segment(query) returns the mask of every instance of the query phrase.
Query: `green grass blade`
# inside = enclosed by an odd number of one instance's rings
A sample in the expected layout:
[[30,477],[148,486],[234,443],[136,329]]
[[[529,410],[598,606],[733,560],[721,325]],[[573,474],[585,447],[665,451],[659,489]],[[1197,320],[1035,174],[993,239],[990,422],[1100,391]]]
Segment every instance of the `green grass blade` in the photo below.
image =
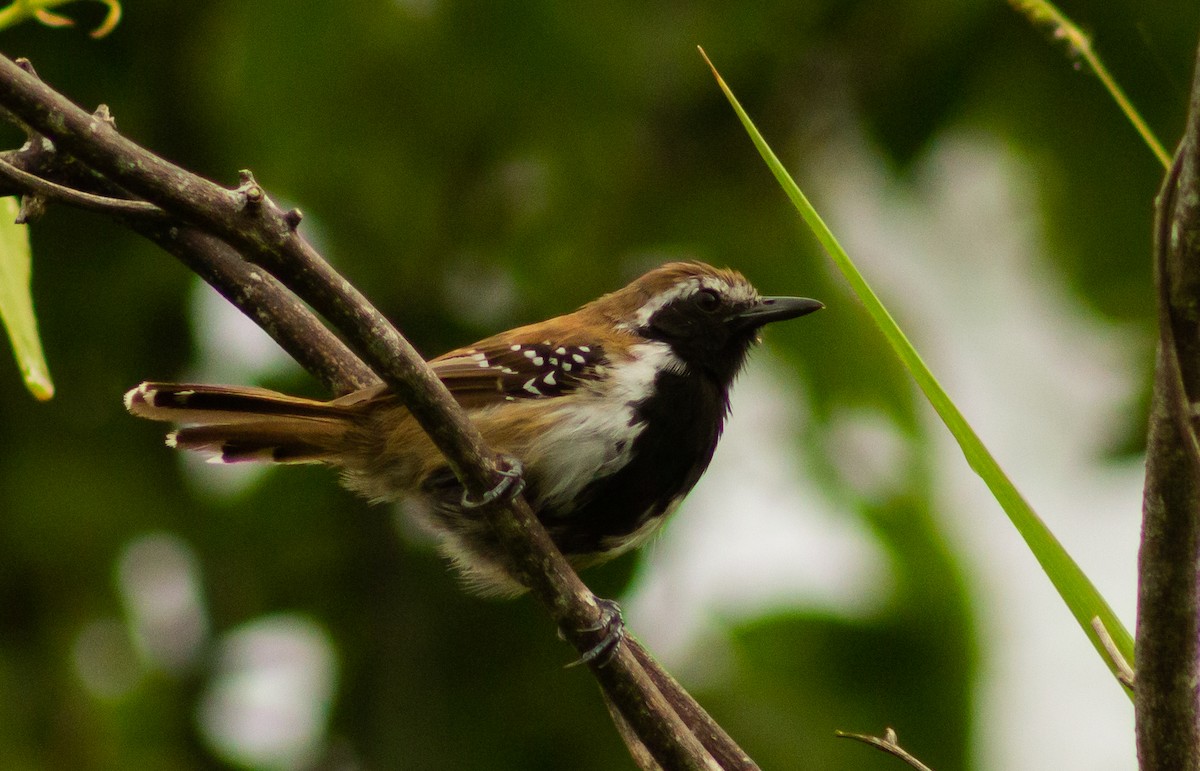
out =
[[43,401],[52,398],[54,391],[38,333],[30,291],[31,257],[27,225],[15,223],[19,207],[15,197],[0,198],[0,319],[7,331],[26,386],[36,398]]
[[1102,637],[1093,627],[1093,619],[1098,618],[1111,638],[1112,645],[1128,663],[1133,661],[1133,639],[1095,587],[1021,495],[939,384],[912,345],[806,197],[784,168],[710,61],[718,83],[768,166],[808,226],[839,269],[894,351],[959,444],[970,467],[983,479],[1022,537],[1081,627],[1115,675],[1119,673]]
[[1082,58],[1099,80],[1147,146],[1165,168],[1170,168],[1171,157],[1138,112],[1094,50],[1090,37],[1048,0],[1010,0],[1011,5],[1026,16],[1032,23],[1050,28],[1055,38],[1066,42],[1072,52]]

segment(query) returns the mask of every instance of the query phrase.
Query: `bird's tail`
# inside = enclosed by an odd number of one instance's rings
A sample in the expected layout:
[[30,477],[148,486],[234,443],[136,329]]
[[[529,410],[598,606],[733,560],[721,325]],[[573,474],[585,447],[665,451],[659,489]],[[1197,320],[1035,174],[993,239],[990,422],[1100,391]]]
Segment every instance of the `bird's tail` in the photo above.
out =
[[209,462],[226,463],[242,462],[307,463],[333,462],[343,445],[344,438],[358,412],[345,399],[326,402],[290,396],[265,389],[247,387],[157,383],[146,382],[127,392],[124,398],[126,409],[135,416],[176,423],[183,427],[167,434],[168,446],[199,452],[208,456]]

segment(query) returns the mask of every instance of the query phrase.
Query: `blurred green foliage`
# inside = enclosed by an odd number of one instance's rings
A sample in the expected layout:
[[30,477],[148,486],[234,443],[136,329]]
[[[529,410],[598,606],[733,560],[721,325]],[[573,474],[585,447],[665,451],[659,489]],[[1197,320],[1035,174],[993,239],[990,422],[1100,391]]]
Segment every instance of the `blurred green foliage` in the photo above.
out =
[[[1146,330],[1152,321],[1147,252],[1152,198],[1162,171],[1097,85],[1002,2],[766,2],[743,8],[719,3],[472,3],[424,0],[325,3],[138,0],[106,40],[31,24],[3,33],[2,52],[31,58],[43,78],[82,105],[110,104],[122,132],[162,155],[225,184],[249,167],[272,194],[302,208],[325,253],[429,355],[502,328],[568,310],[663,259],[684,256],[737,266],[767,291],[800,292],[824,299],[832,310],[771,337],[811,396],[816,418],[804,446],[820,449],[824,422],[839,406],[878,406],[924,444],[912,390],[802,230],[694,50],[702,43],[774,146],[794,159],[820,137],[823,105],[848,101],[896,170],[904,173],[940,130],[953,123],[998,134],[1034,166],[1056,261],[1079,296],[1100,313]],[[432,552],[398,536],[389,511],[353,500],[319,470],[291,469],[224,499],[187,484],[158,427],[130,420],[119,405],[122,392],[142,379],[179,377],[193,361],[188,272],[153,247],[92,215],[54,208],[34,229],[34,297],[59,396],[46,406],[31,402],[9,357],[0,357],[0,752],[7,768],[202,768],[221,764],[196,727],[197,704],[213,671],[214,649],[179,670],[150,669],[113,697],[98,696],[82,684],[75,661],[81,632],[96,620],[126,618],[115,567],[128,543],[150,531],[176,533],[197,555],[210,626],[216,635],[268,613],[294,612],[316,620],[332,637],[339,668],[327,742],[314,767],[603,769],[632,767],[586,674],[559,668],[570,657],[532,602],[488,603],[462,595]],[[875,733],[895,724],[906,747],[942,771],[970,766],[976,644],[965,578],[936,531],[924,478],[918,473],[901,496],[854,510],[890,552],[899,587],[886,612],[860,624],[816,613],[763,618],[733,630],[731,671],[696,692],[764,768],[894,768],[895,761],[831,736],[834,728]],[[1194,3],[1079,0],[1061,7],[1089,30],[1110,67],[1168,146],[1180,128],[1198,24]],[[631,569],[629,562],[587,576],[606,592],[619,593]],[[462,301],[494,279],[511,290],[494,302]],[[86,3],[61,9],[87,22],[105,12]],[[831,491],[841,483],[832,467],[816,462]],[[1136,445],[1140,422],[1115,430]]]

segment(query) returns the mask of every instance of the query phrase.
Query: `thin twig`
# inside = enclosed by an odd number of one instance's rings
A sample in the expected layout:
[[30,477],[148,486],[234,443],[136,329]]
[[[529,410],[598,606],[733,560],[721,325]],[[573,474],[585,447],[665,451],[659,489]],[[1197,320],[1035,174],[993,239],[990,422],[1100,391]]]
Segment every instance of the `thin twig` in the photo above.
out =
[[1129,689],[1134,688],[1135,676],[1135,670],[1121,652],[1100,617],[1096,616],[1092,620],[1092,626],[1114,666],[1119,681]]
[[902,748],[899,744],[896,732],[890,727],[886,729],[884,737],[876,737],[868,735],[851,733],[840,731],[835,731],[835,735],[840,738],[849,738],[875,747],[902,760],[918,771],[932,771],[928,766]]
[[49,200],[71,205],[83,209],[127,217],[148,217],[163,219],[166,215],[160,208],[150,202],[107,197],[77,190],[42,178],[16,167],[0,159],[0,178]]

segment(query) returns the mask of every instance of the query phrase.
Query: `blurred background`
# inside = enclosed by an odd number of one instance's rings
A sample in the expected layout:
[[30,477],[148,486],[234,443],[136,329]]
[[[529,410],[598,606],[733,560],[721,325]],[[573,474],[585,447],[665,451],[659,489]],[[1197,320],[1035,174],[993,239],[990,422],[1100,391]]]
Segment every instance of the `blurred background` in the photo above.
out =
[[[0,35],[3,54],[30,57],[43,78],[86,108],[107,102],[127,137],[225,185],[248,167],[274,196],[305,211],[304,233],[428,355],[574,307],[663,261],[690,257],[741,269],[766,293],[817,296],[827,311],[771,330],[735,389],[733,415],[711,471],[658,540],[641,553],[584,576],[598,593],[621,599],[630,625],[765,769],[897,769],[898,761],[832,735],[835,729],[876,734],[893,725],[905,747],[936,769],[1124,769],[1133,767],[1132,709],[1016,535],[786,202],[695,51],[701,44],[1014,480],[1132,628],[1144,426],[1153,343],[1149,248],[1152,204],[1163,171],[1096,82],[1048,35],[996,0],[713,3],[220,2],[128,1],[121,26],[100,42],[84,33],[104,15],[99,3],[66,6],[83,29],[51,30],[31,23]],[[162,447],[162,427],[127,417],[120,396],[143,378],[255,383],[319,396],[320,388],[167,255],[96,216],[56,208],[34,227],[34,291],[58,397],[43,406],[24,393],[10,356],[0,356],[0,756],[10,769],[599,769],[632,768],[591,681],[532,601],[490,602],[463,595],[432,549],[395,511],[358,502],[320,468],[253,472],[194,464]],[[1181,129],[1200,18],[1192,1],[1077,0],[1061,6],[1088,30],[1114,73],[1168,147]]]

